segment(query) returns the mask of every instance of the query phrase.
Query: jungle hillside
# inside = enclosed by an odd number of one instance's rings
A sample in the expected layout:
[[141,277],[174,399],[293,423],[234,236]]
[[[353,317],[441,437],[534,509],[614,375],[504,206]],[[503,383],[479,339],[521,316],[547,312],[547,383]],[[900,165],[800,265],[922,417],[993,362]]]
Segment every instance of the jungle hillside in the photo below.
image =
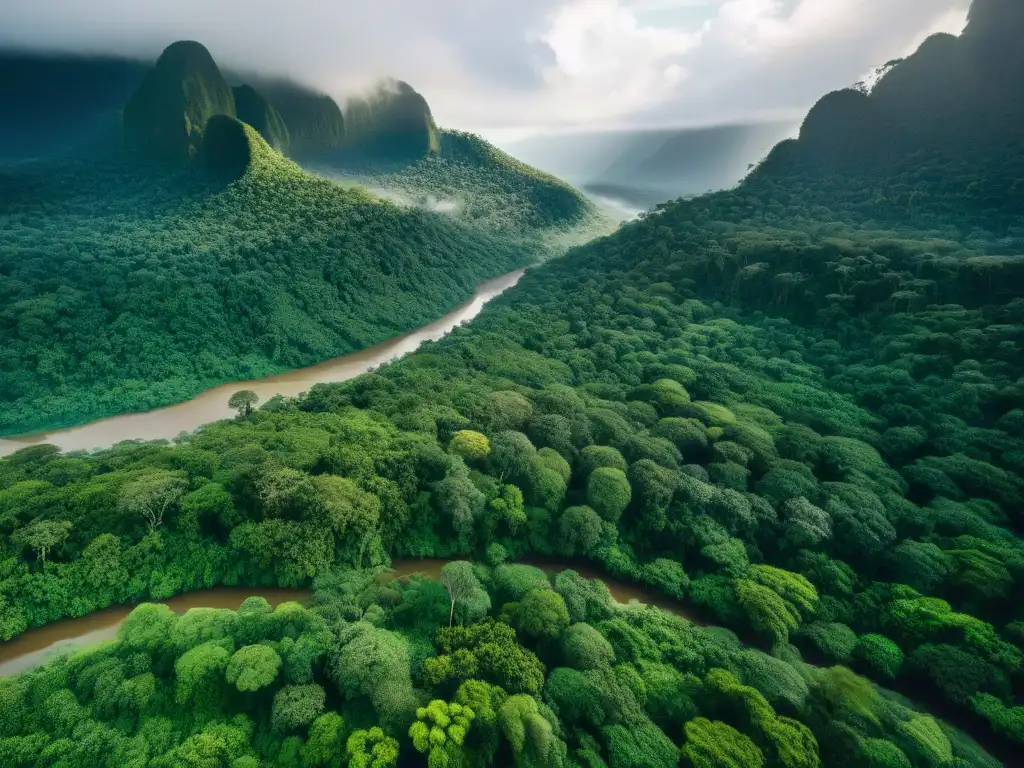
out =
[[[427,157],[441,148],[425,99],[404,83],[351,111],[348,125],[334,100],[293,83],[268,82],[266,94],[223,73],[201,44],[185,41],[170,45],[156,63],[9,55],[0,58],[12,118],[1,131],[15,155],[0,161],[0,326],[0,434],[13,434],[182,401],[215,384],[272,374],[359,350],[429,322],[469,298],[478,282],[562,253],[567,246],[613,226],[585,197],[565,184],[505,157],[477,137],[464,137],[476,150],[429,164]],[[284,155],[313,159],[332,149],[357,154],[363,167],[415,161],[431,166],[417,189],[440,200],[460,186],[468,213],[391,200],[353,184],[340,185],[302,168]],[[68,141],[64,125],[79,124],[83,135]],[[67,113],[58,107],[67,95]]]
[[[255,403],[244,391],[231,398],[239,413],[173,441],[127,442],[93,453],[62,454],[51,445],[26,448],[0,461],[0,638],[115,605],[140,603],[110,641],[65,655],[0,683],[0,764],[14,766],[263,768],[511,766],[525,768],[1014,768],[1024,750],[1024,238],[1019,56],[1024,20],[1014,0],[976,0],[962,36],[927,40],[916,55],[891,65],[874,88],[827,96],[810,113],[799,138],[780,145],[737,189],[659,204],[633,222],[530,270],[473,321],[401,360],[347,382],[315,385],[305,396]],[[217,585],[309,587],[306,603],[248,598],[236,611],[199,608],[180,615],[154,601]],[[251,131],[224,117],[210,127],[231,151],[280,162]],[[604,577],[662,596],[670,609],[613,600]],[[432,576],[387,577],[398,558],[447,560]],[[939,125],[914,111],[940,102],[972,112]],[[856,119],[874,132],[839,131]],[[938,83],[921,72],[954,74]]]

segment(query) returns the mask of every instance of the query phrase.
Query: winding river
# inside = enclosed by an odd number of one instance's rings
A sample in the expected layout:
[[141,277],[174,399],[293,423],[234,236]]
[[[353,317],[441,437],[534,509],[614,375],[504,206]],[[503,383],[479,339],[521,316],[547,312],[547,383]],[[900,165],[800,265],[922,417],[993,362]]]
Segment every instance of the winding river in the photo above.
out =
[[[117,605],[77,618],[61,620],[26,632],[0,645],[0,678],[12,676],[40,665],[54,654],[116,638],[118,629],[136,605]],[[183,613],[193,608],[237,609],[246,598],[253,595],[263,596],[273,607],[287,601],[306,602],[313,593],[307,589],[220,587],[189,592],[161,602],[177,613]],[[657,606],[692,620],[679,602],[632,584],[616,581],[585,565],[554,560],[525,560],[520,562],[538,566],[550,576],[570,568],[589,579],[598,578],[605,582],[613,598],[620,603],[635,601]],[[442,559],[394,560],[391,570],[380,573],[380,580],[402,579],[417,574],[435,580],[439,579],[440,570],[447,561]]]
[[117,415],[73,427],[0,439],[0,458],[28,446],[50,443],[65,451],[90,450],[107,447],[124,440],[140,439],[144,441],[176,438],[180,433],[192,431],[203,424],[233,416],[234,411],[226,405],[231,395],[242,389],[254,390],[262,403],[277,394],[295,396],[310,389],[313,384],[344,381],[410,353],[426,341],[439,339],[457,326],[475,317],[487,302],[518,282],[526,270],[518,270],[480,284],[473,298],[439,319],[417,329],[369,348],[308,367],[261,379],[224,384],[205,391],[190,400],[149,411]]
[[[26,632],[11,640],[0,644],[0,678],[13,676],[43,664],[52,656],[115,638],[119,627],[136,605],[118,605],[79,618],[62,620]],[[542,568],[549,576],[570,568],[588,579],[598,579],[604,582],[614,600],[621,604],[637,602],[655,606],[701,625],[707,624],[692,613],[692,607],[642,586],[616,580],[599,571],[580,562],[545,558],[517,561]],[[963,730],[992,755],[1008,765],[1016,765],[1016,748],[994,735],[978,718],[973,718],[909,684],[896,685],[890,681],[890,690],[898,691],[919,711],[928,712]],[[222,587],[189,592],[161,602],[180,614],[192,608],[221,608],[235,610],[250,595],[259,595],[275,606],[287,601],[307,602],[313,594],[309,589]],[[441,569],[448,560],[441,559],[395,560],[391,569],[378,575],[378,580],[385,581],[406,578],[415,574],[437,580]]]

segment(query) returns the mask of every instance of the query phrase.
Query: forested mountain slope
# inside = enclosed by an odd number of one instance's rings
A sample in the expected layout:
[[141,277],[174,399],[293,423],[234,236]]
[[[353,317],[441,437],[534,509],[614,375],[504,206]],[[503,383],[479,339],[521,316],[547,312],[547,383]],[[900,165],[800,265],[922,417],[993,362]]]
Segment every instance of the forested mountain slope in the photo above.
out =
[[442,212],[453,218],[475,227],[513,237],[533,240],[538,248],[545,250],[581,243],[608,232],[615,227],[585,196],[564,181],[529,166],[504,153],[476,135],[446,129],[438,137],[438,151],[411,162],[384,162],[343,151],[322,159],[307,161],[312,170],[347,183],[363,185],[398,202]]
[[[0,510],[13,557],[3,588],[5,634],[77,611],[219,583],[319,584],[311,615],[296,608],[258,620],[222,613],[179,620],[224,650],[193,640],[139,644],[171,632],[172,618],[146,609],[126,627],[121,644],[27,676],[3,690],[24,709],[25,755],[60,738],[30,702],[57,677],[77,687],[109,667],[128,685],[145,665],[125,666],[142,649],[154,660],[156,697],[139,704],[138,718],[169,717],[181,734],[163,742],[133,726],[117,740],[140,734],[133,749],[180,753],[210,739],[228,754],[286,761],[321,742],[327,710],[341,713],[330,749],[374,726],[377,741],[414,762],[420,748],[414,706],[435,699],[469,706],[475,717],[449,748],[475,765],[532,751],[541,765],[705,765],[704,755],[726,750],[729,766],[829,765],[998,766],[963,734],[851,672],[933,703],[1005,756],[1020,748],[1020,692],[1024,619],[1018,602],[1024,547],[1019,539],[1024,441],[1020,385],[1020,301],[988,302],[987,282],[943,284],[942,304],[923,306],[883,291],[928,250],[948,259],[975,258],[963,243],[825,224],[764,232],[757,198],[743,191],[677,204],[528,274],[469,326],[399,362],[347,384],[316,386],[305,399],[275,402],[245,418],[209,425],[178,446],[126,444],[91,456],[62,457],[43,448],[27,449],[0,463]],[[387,555],[467,557],[493,565],[531,553],[587,557],[615,575],[685,598],[746,640],[721,630],[701,630],[653,609],[614,609],[599,587],[566,575],[553,584],[530,568],[502,566],[461,576],[456,630],[447,630],[448,592],[425,581],[386,589],[331,571],[386,562]],[[255,710],[237,699],[231,657],[253,642],[275,650]],[[728,272],[744,258],[753,276],[807,260],[832,264],[798,284],[783,270],[752,298]],[[201,712],[187,711],[170,699],[193,664],[209,657]],[[104,693],[75,693],[96,724],[111,722]],[[156,498],[171,499],[160,525],[148,530],[143,513]],[[539,733],[523,741],[510,724],[524,706]],[[835,290],[834,280],[854,299],[816,308],[809,298]],[[37,559],[39,541],[51,541],[45,573]]]
[[[355,351],[423,324],[470,297],[477,282],[563,252],[569,239],[580,241],[611,226],[579,192],[501,154],[479,139],[471,167],[446,161],[433,164],[417,189],[439,197],[459,187],[468,215],[447,215],[423,206],[402,205],[310,175],[255,137],[252,142],[226,115],[246,118],[280,149],[318,157],[341,129],[324,118],[323,99],[296,87],[272,83],[267,91],[283,108],[252,87],[231,88],[207,50],[196,42],[174,43],[137,84],[125,107],[123,135],[106,111],[110,97],[135,70],[127,63],[101,62],[85,67],[80,76],[91,85],[72,114],[88,112],[104,126],[90,141],[0,167],[0,377],[0,434],[11,434],[176,402],[220,382],[261,376]],[[71,67],[30,58],[11,70],[34,72],[46,95],[57,96],[53,71],[70,77]],[[370,130],[387,124],[388,116],[369,111]],[[215,123],[227,130],[206,142],[205,130]]]
[[265,375],[360,349],[427,322],[471,295],[477,282],[530,262],[537,255],[520,245],[432,213],[399,207],[359,189],[347,189],[310,175],[272,151],[257,137],[262,152],[239,179],[138,163],[118,156],[40,162],[13,168],[0,179],[4,243],[0,251],[0,358],[4,385],[0,400],[0,431],[9,433],[174,402],[221,381]]
[[[995,142],[962,168],[933,150],[900,160],[891,173],[757,174],[736,190],[670,204],[533,271],[468,326],[383,369],[205,427],[176,444],[124,444],[91,455],[63,456],[43,445],[0,460],[0,530],[3,534],[0,627],[5,637],[61,617],[219,583],[316,585],[309,607],[249,602],[238,612],[197,611],[178,619],[154,605],[138,609],[114,642],[1,684],[0,757],[17,766],[72,754],[79,765],[101,764],[109,753],[133,764],[333,764],[635,766],[992,768],[1015,765],[1024,746],[1024,517],[1024,278],[1020,213],[1003,192],[1021,158]],[[601,586],[568,572],[554,577],[509,561],[532,554],[585,558],[613,575],[661,590],[722,626],[702,628],[654,608],[614,606]],[[396,556],[473,559],[447,568],[441,585],[422,580],[386,585],[365,574]],[[992,185],[977,196],[976,174]]]

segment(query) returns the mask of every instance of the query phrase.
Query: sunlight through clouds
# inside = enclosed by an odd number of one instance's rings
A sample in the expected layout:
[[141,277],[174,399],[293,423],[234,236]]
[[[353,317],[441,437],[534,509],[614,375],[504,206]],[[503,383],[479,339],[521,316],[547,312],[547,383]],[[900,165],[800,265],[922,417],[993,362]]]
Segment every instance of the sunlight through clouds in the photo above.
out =
[[582,126],[700,124],[801,114],[824,92],[850,85],[889,59],[907,54],[930,32],[961,27],[970,0],[518,0],[435,0],[428,5],[399,0],[310,0],[284,5],[274,0],[148,0],[35,0],[31,3],[0,3],[0,45],[115,52],[152,58],[173,39],[200,39],[225,66],[286,73],[322,88],[342,100],[384,74],[407,80],[426,96],[440,124],[482,132],[521,132]]

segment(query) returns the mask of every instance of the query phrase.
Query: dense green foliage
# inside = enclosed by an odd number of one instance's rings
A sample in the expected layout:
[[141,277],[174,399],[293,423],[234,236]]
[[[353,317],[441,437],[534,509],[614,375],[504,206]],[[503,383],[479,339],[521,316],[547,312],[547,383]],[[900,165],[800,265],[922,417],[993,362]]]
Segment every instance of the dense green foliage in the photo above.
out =
[[[882,752],[901,762],[885,764],[998,766],[963,735],[839,667],[824,669],[743,649],[732,634],[704,629],[657,609],[613,604],[600,585],[567,570],[525,593],[523,600],[573,600],[582,592],[590,592],[589,623],[577,619],[539,637],[482,615],[471,626],[437,627],[448,606],[443,587],[418,576],[391,582],[366,569],[320,576],[308,608],[290,601],[272,609],[264,598],[250,597],[235,611],[199,608],[178,617],[164,606],[145,604],[129,615],[114,641],[73,653],[16,678],[0,680],[0,762],[12,768],[41,765],[94,766],[368,766],[420,765],[611,766],[695,766],[789,766],[854,765]],[[498,572],[481,566],[475,569],[494,596],[501,595]]]
[[[0,635],[6,638],[58,618],[217,584],[315,586],[310,607],[249,602],[237,613],[139,608],[114,642],[0,684],[0,755],[13,765],[117,761],[159,765],[348,765],[685,766],[996,768],[1000,763],[936,715],[942,713],[1012,758],[1024,747],[1024,516],[1024,227],[1014,203],[1022,157],[1000,143],[980,162],[957,165],[933,146],[889,170],[819,176],[777,172],[769,162],[737,190],[658,206],[635,222],[530,272],[471,324],[378,371],[252,409],[240,398],[238,418],[210,424],[174,443],[126,443],[92,454],[63,455],[45,446],[22,450],[0,463]],[[554,577],[517,559],[555,554],[586,558],[611,576],[656,589],[721,627],[702,627],[656,608],[614,604],[605,585],[566,570]],[[392,557],[447,557],[438,583],[420,579],[387,583],[374,575]],[[442,154],[395,173],[409,179],[447,158]]]
[[[199,173],[138,166],[113,156],[87,160],[48,160],[15,167],[5,181],[13,191],[0,212],[4,243],[0,250],[0,373],[4,380],[0,401],[0,432],[13,433],[174,402],[222,381],[257,377],[357,350],[427,322],[470,296],[477,282],[526,264],[543,253],[524,242],[501,242],[488,232],[431,212],[400,207],[302,172],[256,139],[248,149],[256,154],[245,173],[235,181]],[[227,144],[239,148],[238,131]],[[223,165],[225,153],[212,154]]]
[[[316,386],[304,399],[272,402],[248,416],[207,426],[177,446],[125,444],[93,455],[62,457],[44,448],[27,449],[0,463],[2,523],[12,540],[4,589],[5,633],[119,601],[150,598],[217,583],[302,585],[337,568],[383,564],[388,556],[471,556],[494,563],[536,552],[587,555],[615,574],[694,601],[772,657],[726,642],[736,660],[693,663],[694,640],[670,652],[664,635],[647,636],[584,582],[559,577],[552,592],[544,573],[518,565],[464,573],[455,588],[385,601],[402,623],[428,635],[454,618],[456,634],[438,633],[436,651],[415,639],[406,652],[427,700],[452,701],[459,684],[479,678],[511,695],[541,696],[571,759],[671,764],[677,746],[694,765],[746,760],[753,744],[765,765],[856,764],[872,759],[938,766],[952,753],[971,766],[993,764],[964,739],[926,716],[912,714],[843,667],[811,672],[799,659],[848,665],[875,681],[941,700],[974,728],[987,721],[1002,739],[1017,739],[1024,617],[1016,600],[1024,548],[1014,533],[1021,507],[1022,418],[1019,409],[1019,304],[979,280],[936,283],[942,304],[894,303],[884,288],[915,274],[921,249],[943,249],[949,268],[985,254],[998,235],[942,240],[835,223],[775,233],[723,221],[743,209],[755,225],[770,213],[757,205],[763,190],[753,183],[737,191],[668,206],[529,275],[467,327],[403,360],[346,384]],[[66,531],[38,532],[50,545],[45,572],[26,528],[52,519],[70,524]],[[601,672],[607,649],[577,622],[591,624],[634,671]],[[752,263],[775,290],[743,293],[743,270]],[[832,288],[840,280],[856,301],[817,304]],[[396,717],[384,731],[401,742],[409,725]],[[347,682],[368,698],[386,689]],[[792,279],[793,263],[808,265],[800,281]],[[348,657],[356,679],[363,650]],[[705,677],[723,664],[734,677]],[[654,723],[640,727],[636,706]]]
[[532,246],[548,251],[560,252],[568,245],[580,244],[595,236],[606,234],[614,227],[582,194],[564,182],[516,160],[474,134],[445,130],[440,133],[440,151],[409,163],[379,163],[353,162],[352,153],[341,152],[330,158],[310,162],[315,170],[343,181],[358,183],[405,204],[440,212],[465,223],[531,242]]
[[[248,85],[230,89],[209,52],[198,43],[180,42],[169,46],[125,106],[125,142],[148,152],[128,157],[105,140],[81,150],[14,164],[0,172],[0,376],[0,435],[69,424],[124,411],[146,409],[185,399],[216,383],[266,375],[361,349],[430,321],[469,297],[477,282],[562,252],[610,225],[576,189],[514,161],[475,137],[462,140],[475,153],[472,165],[447,158],[413,173],[418,193],[438,199],[452,191],[475,196],[471,210],[454,217],[430,206],[396,205],[306,174],[270,148],[316,156],[345,143],[342,116],[334,101],[290,82],[259,80],[259,92]],[[405,135],[410,110],[430,116],[423,97],[402,84],[370,110],[362,129],[380,140],[361,155],[371,165],[391,162],[385,145],[394,132]],[[99,62],[81,75],[96,92],[96,114],[109,107],[110,93],[136,71],[125,63]],[[68,69],[46,61],[14,59],[41,88]],[[376,185],[384,195],[403,194],[407,187],[397,176]],[[256,138],[230,116],[236,115],[264,137]],[[195,163],[161,164],[170,157]]]

